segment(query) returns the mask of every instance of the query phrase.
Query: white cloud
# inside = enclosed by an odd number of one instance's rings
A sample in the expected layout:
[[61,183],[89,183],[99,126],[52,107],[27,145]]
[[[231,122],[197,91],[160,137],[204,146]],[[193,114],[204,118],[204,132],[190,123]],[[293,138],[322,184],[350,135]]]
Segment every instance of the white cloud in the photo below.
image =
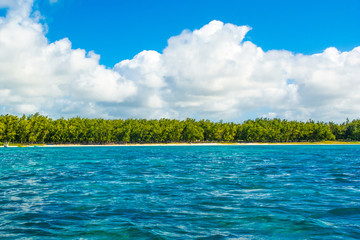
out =
[[[265,52],[259,47],[248,41],[243,40],[250,28],[246,26],[237,26],[216,21],[212,21],[200,29],[193,31],[185,31],[178,36],[170,38],[163,54],[157,54],[157,64],[152,64],[143,60],[139,61],[139,55],[133,59],[120,62],[114,69],[123,74],[126,68],[126,76],[131,80],[137,82],[146,80],[148,73],[142,74],[142,68],[152,66],[151,71],[162,84],[163,88],[156,88],[159,95],[167,108],[167,112],[177,113],[173,115],[182,118],[189,117],[236,120],[259,116],[265,116],[304,120],[310,119],[343,121],[346,117],[358,118],[359,107],[357,103],[360,97],[360,48],[356,48],[349,52],[340,53],[337,49],[330,47],[322,53],[308,56],[299,54],[295,55],[287,51],[271,51]],[[141,59],[145,59],[156,53],[153,52],[141,52]],[[161,104],[162,111],[165,105]]]
[[142,51],[132,59],[119,62],[112,70],[99,64],[99,55],[79,49],[73,49],[69,39],[64,39],[51,43],[46,39],[44,27],[31,14],[32,0],[18,0],[12,1],[0,0],[0,7],[9,7],[8,17],[0,19],[0,102],[2,114],[8,113],[17,114],[39,112],[55,117],[80,115],[88,117],[183,118],[189,117],[240,121],[249,118],[264,116],[303,120],[309,119],[342,121],[347,117],[357,119],[360,108],[357,103],[360,99],[360,47],[348,52],[340,52],[335,48],[328,48],[322,53],[311,55],[294,54],[287,51],[264,51],[253,43],[243,39],[251,27],[226,24],[219,21],[213,21],[199,29],[193,31],[185,30],[180,35],[170,38],[162,54],[155,51]]
[[106,102],[117,104],[123,102],[126,98],[135,94],[137,89],[134,83],[125,79],[116,72],[99,64],[99,56],[92,52],[88,53],[80,49],[73,50],[69,39],[63,39],[50,44],[44,35],[44,27],[34,19],[29,16],[30,12],[23,16],[21,8],[29,9],[32,1],[22,1],[27,4],[19,6],[7,5],[10,9],[7,18],[0,24],[0,89],[3,94],[0,95],[0,101],[3,111],[19,114],[24,113],[31,113],[35,110],[52,115],[93,115],[84,104],[93,106],[99,115],[107,115],[102,109],[97,107],[97,103]]

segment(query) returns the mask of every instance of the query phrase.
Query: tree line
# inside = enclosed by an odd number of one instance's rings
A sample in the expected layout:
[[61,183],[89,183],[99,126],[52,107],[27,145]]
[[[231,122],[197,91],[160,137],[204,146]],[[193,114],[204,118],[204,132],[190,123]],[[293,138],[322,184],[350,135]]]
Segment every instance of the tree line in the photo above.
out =
[[52,144],[64,144],[68,143],[81,144],[135,143],[159,143],[182,142],[294,142],[335,140],[360,141],[360,119],[349,121],[339,124],[332,122],[317,122],[310,120],[306,122],[277,119],[259,118],[241,123],[225,122],[214,122],[207,120],[188,119],[184,120],[166,119],[153,120],[139,119],[124,119],[107,120],[99,118],[93,119],[77,117],[67,119],[61,118],[55,120],[37,113],[20,117],[8,114],[0,116],[0,142],[9,142],[27,144],[41,143]]

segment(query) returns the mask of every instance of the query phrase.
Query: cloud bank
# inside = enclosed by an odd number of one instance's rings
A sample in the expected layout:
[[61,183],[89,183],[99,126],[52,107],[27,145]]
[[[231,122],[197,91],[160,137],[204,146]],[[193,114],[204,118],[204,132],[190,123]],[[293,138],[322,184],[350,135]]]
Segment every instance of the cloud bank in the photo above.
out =
[[301,120],[309,119],[343,121],[346,117],[359,119],[360,81],[360,46],[348,52],[339,52],[336,48],[330,47],[320,54],[308,55],[296,54],[283,50],[263,51],[260,47],[249,41],[244,41],[245,36],[251,29],[247,26],[239,26],[213,21],[197,30],[191,31],[186,30],[168,40],[168,44],[162,53],[154,51],[142,51],[132,59],[121,61],[111,69],[99,64],[100,55],[80,49],[73,49],[70,40],[66,38],[50,43],[45,35],[45,27],[38,21],[38,14],[32,14],[32,0],[0,0],[0,7],[5,7],[9,9],[6,17],[0,18],[0,113],[23,114],[38,112],[54,117],[69,117],[73,116],[119,118],[199,118],[208,118],[214,120],[238,121],[258,117],[276,117]]

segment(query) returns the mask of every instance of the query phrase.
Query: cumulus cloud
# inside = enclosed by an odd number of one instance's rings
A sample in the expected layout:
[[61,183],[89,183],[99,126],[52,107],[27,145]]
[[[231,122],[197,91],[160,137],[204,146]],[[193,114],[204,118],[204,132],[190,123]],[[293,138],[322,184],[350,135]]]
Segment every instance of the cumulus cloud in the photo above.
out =
[[[184,118],[189,116],[199,118],[224,119],[236,120],[262,116],[304,120],[310,119],[343,121],[346,117],[358,118],[359,107],[356,102],[359,100],[360,48],[356,48],[349,52],[339,52],[336,48],[330,47],[322,53],[313,55],[294,54],[285,50],[279,51],[275,50],[265,52],[259,47],[248,41],[244,41],[244,37],[250,29],[248,26],[237,26],[216,21],[212,21],[200,29],[193,31],[185,31],[178,36],[170,38],[162,54],[151,52],[143,52],[131,60],[125,60],[116,65],[115,70],[133,81],[144,81],[150,74],[140,68],[150,67],[152,75],[162,86],[152,85],[159,99],[166,103],[167,113],[172,113],[176,117]],[[144,60],[153,56],[157,58],[156,64]]]
[[0,100],[3,111],[18,114],[24,113],[28,114],[37,111],[53,115],[94,115],[93,112],[106,117],[106,113],[96,103],[110,102],[116,104],[123,102],[126,98],[136,94],[137,89],[134,83],[124,78],[118,73],[99,64],[99,56],[92,52],[87,53],[80,49],[72,49],[71,42],[66,38],[50,44],[44,34],[44,27],[30,16],[32,1],[18,1],[14,4],[2,1],[0,5],[10,7],[7,17],[0,23]]
[[168,45],[162,53],[154,51],[142,51],[132,59],[120,61],[112,70],[99,64],[100,55],[80,49],[73,49],[69,39],[64,39],[51,43],[46,39],[44,27],[31,13],[32,0],[0,0],[0,7],[10,8],[6,18],[0,18],[0,95],[1,113],[26,114],[38,111],[54,117],[79,115],[89,117],[124,118],[128,117],[143,118],[205,118],[237,121],[257,117],[276,117],[303,120],[310,119],[343,121],[346,117],[357,118],[360,108],[357,103],[360,99],[360,46],[348,52],[340,52],[332,46],[321,53],[312,55],[295,54],[283,50],[263,51],[260,47],[249,41],[243,41],[251,27],[239,26],[213,21],[199,29],[192,31],[186,30],[168,40]]

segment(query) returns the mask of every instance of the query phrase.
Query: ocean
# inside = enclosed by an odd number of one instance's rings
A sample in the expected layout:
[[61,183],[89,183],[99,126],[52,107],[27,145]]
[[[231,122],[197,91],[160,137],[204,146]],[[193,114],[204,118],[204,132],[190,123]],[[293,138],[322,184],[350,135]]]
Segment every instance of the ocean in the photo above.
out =
[[132,146],[110,147],[62,147],[6,148],[0,149],[0,239],[6,239],[360,239],[360,145],[301,145],[217,146],[196,146]]

